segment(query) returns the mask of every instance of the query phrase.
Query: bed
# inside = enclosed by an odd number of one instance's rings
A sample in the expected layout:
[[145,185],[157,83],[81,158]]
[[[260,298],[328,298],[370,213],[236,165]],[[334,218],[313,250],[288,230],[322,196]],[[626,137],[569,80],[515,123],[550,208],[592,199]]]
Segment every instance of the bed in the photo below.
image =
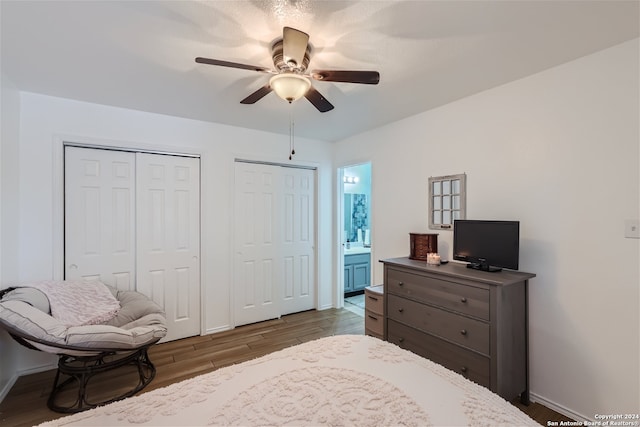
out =
[[40,426],[83,426],[128,425],[176,426],[185,425],[348,425],[381,426],[399,425],[428,426],[498,425],[539,426],[535,421],[496,394],[443,367],[387,342],[369,336],[345,335],[324,338],[295,346],[249,361],[228,367],[117,402],[45,423]]

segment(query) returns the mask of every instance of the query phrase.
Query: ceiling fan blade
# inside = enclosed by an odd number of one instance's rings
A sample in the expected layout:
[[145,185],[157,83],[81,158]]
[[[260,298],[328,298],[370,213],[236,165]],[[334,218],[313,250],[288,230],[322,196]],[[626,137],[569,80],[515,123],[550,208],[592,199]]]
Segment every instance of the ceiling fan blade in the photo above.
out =
[[248,70],[268,73],[273,70],[263,67],[244,64],[232,62],[213,59],[200,57],[194,58],[197,63],[235,68]]
[[380,79],[380,74],[376,71],[353,71],[331,70],[314,70],[311,75],[315,80],[337,82],[367,84],[378,84]]
[[253,104],[264,97],[266,95],[272,91],[272,89],[269,84],[266,84],[266,85],[262,87],[242,100],[240,103],[245,104]]
[[283,52],[284,62],[294,68],[300,67],[303,63],[305,55],[308,45],[309,35],[296,29],[289,27],[283,27]]
[[312,86],[306,93],[305,96],[319,111],[323,113],[331,110],[335,107],[332,104]]

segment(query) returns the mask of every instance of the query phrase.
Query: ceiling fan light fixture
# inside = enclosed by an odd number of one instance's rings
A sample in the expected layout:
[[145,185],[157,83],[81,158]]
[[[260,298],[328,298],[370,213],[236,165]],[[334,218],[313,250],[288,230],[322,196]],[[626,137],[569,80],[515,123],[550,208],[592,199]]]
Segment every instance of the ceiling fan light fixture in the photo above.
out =
[[304,96],[311,86],[311,83],[307,77],[301,75],[290,73],[283,73],[275,75],[270,79],[269,84],[275,93],[281,98],[289,102],[290,103]]
[[[309,34],[291,27],[284,27],[282,37],[273,41],[270,46],[274,68],[273,70],[263,67],[209,58],[197,57],[195,62],[204,64],[227,67],[272,74],[273,76],[269,82],[240,101],[241,104],[254,104],[268,94],[273,91],[281,98],[290,103],[304,97],[321,113],[331,111],[334,107],[311,83],[311,79],[328,82],[366,84],[377,85],[381,75],[376,71],[340,70],[315,70],[310,74],[306,74],[313,49],[309,41]],[[312,0],[276,0],[280,2],[304,2]]]

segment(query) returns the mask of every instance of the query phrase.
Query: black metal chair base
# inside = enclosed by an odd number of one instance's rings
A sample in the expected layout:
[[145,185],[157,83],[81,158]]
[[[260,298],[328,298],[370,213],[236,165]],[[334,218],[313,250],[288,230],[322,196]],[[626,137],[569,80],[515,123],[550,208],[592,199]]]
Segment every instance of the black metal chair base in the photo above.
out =
[[[51,410],[63,413],[75,413],[87,410],[132,396],[148,385],[155,376],[156,370],[149,358],[147,352],[148,346],[124,353],[104,352],[95,356],[77,356],[61,355],[58,362],[58,368],[47,404]],[[133,388],[117,396],[94,402],[88,394],[88,383],[95,375],[123,367],[131,364],[137,368],[138,382]],[[57,403],[62,392],[69,391],[73,384],[78,388],[75,400],[71,405],[62,405]]]

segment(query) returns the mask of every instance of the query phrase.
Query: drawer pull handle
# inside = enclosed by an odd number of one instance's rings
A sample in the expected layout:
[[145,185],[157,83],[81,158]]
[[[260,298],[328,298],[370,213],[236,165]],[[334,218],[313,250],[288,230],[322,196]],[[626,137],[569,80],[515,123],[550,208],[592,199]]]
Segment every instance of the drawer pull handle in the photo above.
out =
[[399,312],[401,313],[405,310],[403,308],[399,308],[398,311]]
[[463,303],[466,303],[467,302],[467,298],[466,297],[462,297],[460,301]]
[[466,329],[462,329],[460,332],[461,334],[465,336],[467,335],[467,331]]
[[378,301],[378,298],[372,296],[368,296],[369,299],[376,301]]
[[469,369],[465,366],[461,367],[461,372],[466,374],[468,370]]
[[398,281],[398,286],[403,286],[404,284],[404,283],[400,281],[399,283]]
[[378,318],[371,315],[368,315],[369,318],[377,321],[378,319]]

